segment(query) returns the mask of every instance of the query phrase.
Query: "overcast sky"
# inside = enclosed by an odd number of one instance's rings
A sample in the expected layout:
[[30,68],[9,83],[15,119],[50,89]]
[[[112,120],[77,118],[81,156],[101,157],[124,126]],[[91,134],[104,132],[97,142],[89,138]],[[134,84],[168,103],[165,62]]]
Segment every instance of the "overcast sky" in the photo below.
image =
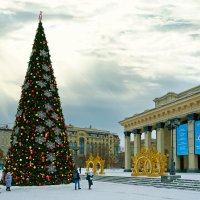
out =
[[172,91],[178,93],[200,84],[200,1],[194,0],[187,1],[179,0],[170,0],[166,1],[160,0],[44,0],[1,0],[0,7],[0,124],[14,123],[21,92],[21,86],[24,81],[30,55],[38,24],[38,17],[40,10],[43,11],[43,25],[50,52],[52,62],[61,100],[65,121],[79,127],[89,127],[91,124],[93,128],[109,130],[117,133],[123,138],[123,129],[118,122],[132,115],[154,107],[153,99]]

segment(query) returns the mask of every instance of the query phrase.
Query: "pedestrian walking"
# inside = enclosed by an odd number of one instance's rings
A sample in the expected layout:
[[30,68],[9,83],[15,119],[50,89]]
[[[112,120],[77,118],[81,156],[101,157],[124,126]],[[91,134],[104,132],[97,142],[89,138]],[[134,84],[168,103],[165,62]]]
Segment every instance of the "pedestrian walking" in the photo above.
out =
[[87,176],[86,179],[88,180],[89,190],[91,190],[91,186],[93,185],[93,174],[91,170],[88,174],[87,172]]
[[78,184],[78,189],[81,189],[80,184],[80,175],[77,168],[76,167],[74,174],[75,190],[77,190],[77,186]]
[[81,175],[81,165],[79,168],[79,172]]
[[10,190],[12,182],[12,177],[10,172],[7,172],[6,176],[5,176],[6,190],[7,191],[12,191]]

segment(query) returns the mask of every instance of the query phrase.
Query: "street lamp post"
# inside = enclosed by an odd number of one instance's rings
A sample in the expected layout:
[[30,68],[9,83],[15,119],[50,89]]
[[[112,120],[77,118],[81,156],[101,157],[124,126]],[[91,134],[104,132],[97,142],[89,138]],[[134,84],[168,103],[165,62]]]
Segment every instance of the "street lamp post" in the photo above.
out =
[[175,165],[174,156],[174,148],[173,133],[173,129],[177,127],[176,126],[180,125],[180,122],[178,118],[176,118],[174,119],[168,120],[165,124],[166,127],[170,130],[171,130],[171,156],[170,171],[170,175],[175,175],[176,173]]
[[77,147],[77,144],[75,140],[73,148],[74,154],[74,164],[76,167],[77,154],[78,149],[79,151],[79,147]]

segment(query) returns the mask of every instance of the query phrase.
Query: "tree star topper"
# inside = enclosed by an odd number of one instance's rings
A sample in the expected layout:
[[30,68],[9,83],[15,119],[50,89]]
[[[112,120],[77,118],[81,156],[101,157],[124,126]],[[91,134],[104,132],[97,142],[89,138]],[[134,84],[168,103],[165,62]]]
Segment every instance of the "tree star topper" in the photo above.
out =
[[42,19],[42,11],[40,11],[39,18],[40,23]]

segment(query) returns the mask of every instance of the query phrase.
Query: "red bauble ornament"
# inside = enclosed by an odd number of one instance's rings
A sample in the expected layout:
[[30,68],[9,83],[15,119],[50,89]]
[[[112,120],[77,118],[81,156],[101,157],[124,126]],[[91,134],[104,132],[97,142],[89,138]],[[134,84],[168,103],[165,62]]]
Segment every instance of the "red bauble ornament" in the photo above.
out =
[[50,181],[50,176],[48,174],[46,177],[47,181]]

